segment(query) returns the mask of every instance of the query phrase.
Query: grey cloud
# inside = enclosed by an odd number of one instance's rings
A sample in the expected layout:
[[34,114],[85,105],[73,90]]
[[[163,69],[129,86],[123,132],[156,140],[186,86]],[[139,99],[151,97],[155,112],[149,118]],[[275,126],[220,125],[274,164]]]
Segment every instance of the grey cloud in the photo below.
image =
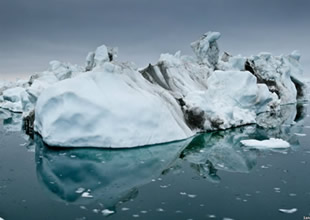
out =
[[288,53],[294,49],[300,49],[305,59],[309,61],[309,50],[308,41],[310,34],[309,26],[310,20],[310,1],[304,0],[268,0],[245,1],[241,0],[159,0],[155,1],[135,0],[35,0],[1,0],[0,6],[0,76],[7,74],[27,74],[45,69],[49,60],[56,59],[80,64],[84,62],[84,58],[88,51],[92,50],[103,43],[112,46],[118,46],[120,50],[120,59],[134,61],[140,66],[157,60],[160,53],[181,51],[187,54],[191,54],[189,43],[197,39],[205,32],[211,30],[216,30],[222,32],[222,37],[219,43],[222,50],[248,55],[263,51],[269,51],[277,54],[282,53]]

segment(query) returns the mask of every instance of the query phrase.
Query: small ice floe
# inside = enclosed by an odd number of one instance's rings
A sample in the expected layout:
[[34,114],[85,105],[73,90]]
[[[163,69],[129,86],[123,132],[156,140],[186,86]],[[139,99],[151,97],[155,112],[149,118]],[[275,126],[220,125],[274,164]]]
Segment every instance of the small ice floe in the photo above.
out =
[[4,219],[0,217],[0,220],[4,220]]
[[107,216],[115,213],[115,211],[107,209],[105,209],[100,212],[105,216]]
[[279,209],[280,212],[288,214],[292,214],[296,212],[297,212],[297,208],[294,208],[290,209]]
[[93,198],[93,196],[88,192],[84,192],[84,194],[83,192],[81,196],[85,198]]
[[273,138],[268,139],[270,140],[263,140],[261,141],[253,139],[245,140],[240,141],[242,144],[246,146],[251,148],[262,149],[276,149],[289,148],[290,146],[291,145],[287,142],[281,139]]
[[124,211],[128,211],[130,209],[126,207],[124,207],[120,210]]
[[188,194],[188,197],[191,198],[196,198],[198,196],[194,194]]
[[79,194],[85,191],[85,189],[81,187],[79,188],[78,188],[75,192]]
[[293,133],[297,136],[301,136],[302,137],[306,136],[306,134],[302,133]]
[[100,210],[98,209],[93,209],[92,211],[95,213],[99,213]]

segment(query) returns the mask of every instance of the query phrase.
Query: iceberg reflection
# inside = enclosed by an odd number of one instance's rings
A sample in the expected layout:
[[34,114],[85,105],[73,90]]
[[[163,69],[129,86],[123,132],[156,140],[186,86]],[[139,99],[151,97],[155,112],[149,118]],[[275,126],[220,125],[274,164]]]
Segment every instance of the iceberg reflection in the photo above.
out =
[[40,183],[52,194],[64,201],[77,204],[86,204],[98,199],[105,207],[112,208],[119,202],[135,197],[138,192],[137,187],[141,186],[152,181],[152,179],[158,178],[164,170],[168,168],[179,156],[182,151],[188,144],[191,140],[170,143],[161,145],[132,149],[117,150],[99,149],[54,149],[46,147],[39,136],[35,136],[36,148],[37,175]]

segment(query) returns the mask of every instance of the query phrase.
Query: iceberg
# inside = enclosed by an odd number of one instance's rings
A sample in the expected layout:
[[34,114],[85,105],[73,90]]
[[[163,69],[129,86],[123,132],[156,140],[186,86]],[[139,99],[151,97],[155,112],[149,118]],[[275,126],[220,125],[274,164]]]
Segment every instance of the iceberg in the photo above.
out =
[[107,62],[104,65],[73,79],[63,81],[43,91],[36,104],[34,129],[39,132],[47,144],[55,146],[82,147],[88,146],[97,147],[116,147],[118,148],[147,145],[185,139],[195,134],[190,130],[182,119],[183,115],[176,100],[169,96],[168,92],[159,87],[154,86],[143,78],[140,73],[128,67]]
[[293,53],[287,56],[273,56],[269,53],[260,53],[259,55],[250,57],[245,64],[245,69],[249,71],[256,76],[259,83],[265,83],[268,87],[271,92],[275,92],[280,100],[281,104],[287,104],[296,103],[296,99],[303,99],[305,96],[306,85],[303,82],[302,69],[299,62],[300,57],[295,50]]
[[49,69],[40,74],[35,74],[25,83],[20,86],[3,87],[0,99],[0,107],[15,111],[22,112],[27,122],[35,131],[41,135],[45,143],[52,146],[124,148],[142,146],[181,140],[191,137],[200,132],[228,129],[250,124],[256,124],[260,126],[269,128],[283,106],[304,99],[306,86],[303,80],[299,51],[295,51],[288,55],[273,56],[269,53],[261,53],[256,56],[244,57],[240,55],[234,56],[226,52],[220,56],[220,52],[217,41],[222,34],[215,32],[207,32],[198,40],[191,44],[195,56],[181,55],[180,50],[174,54],[162,54],[157,63],[138,69],[133,63],[116,61],[118,49],[102,45],[93,52],[88,53],[84,67],[54,61],[50,62]]
[[41,73],[32,74],[29,80],[18,80],[15,82],[0,82],[0,108],[7,109],[13,112],[22,113],[26,116],[35,109],[36,102],[41,92],[50,86],[62,80],[75,77],[77,75],[84,69],[78,66],[65,63],[61,63],[60,61],[51,61],[48,70]]

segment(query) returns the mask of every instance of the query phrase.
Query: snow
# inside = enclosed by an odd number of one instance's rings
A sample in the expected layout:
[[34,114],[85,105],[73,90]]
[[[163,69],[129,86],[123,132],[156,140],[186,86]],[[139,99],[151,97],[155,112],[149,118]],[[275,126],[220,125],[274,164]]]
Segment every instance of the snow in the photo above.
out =
[[239,141],[242,143],[242,144],[248,147],[259,149],[270,149],[274,148],[278,149],[283,148],[289,148],[290,146],[291,145],[287,142],[281,139],[273,138],[268,139],[270,140],[263,140],[261,141],[252,139]]

